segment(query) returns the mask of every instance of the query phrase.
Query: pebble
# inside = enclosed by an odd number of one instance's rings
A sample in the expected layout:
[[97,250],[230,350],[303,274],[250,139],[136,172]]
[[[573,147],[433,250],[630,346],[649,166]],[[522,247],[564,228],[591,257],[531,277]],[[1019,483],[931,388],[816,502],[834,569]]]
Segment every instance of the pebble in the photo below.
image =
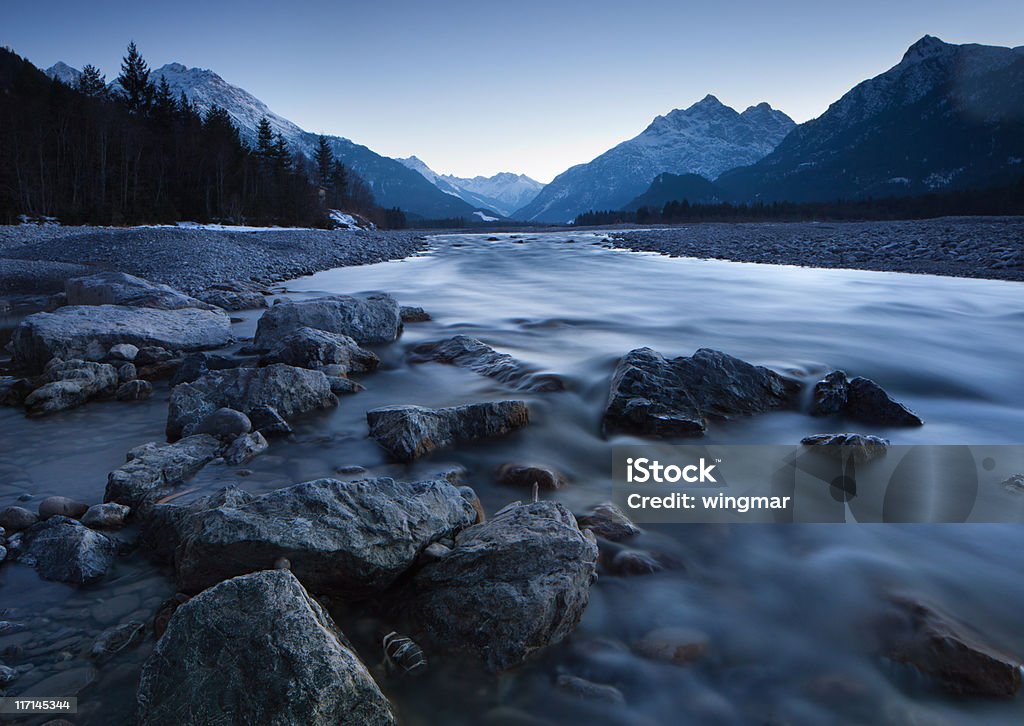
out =
[[77,519],[83,516],[89,508],[89,505],[63,496],[51,496],[44,499],[40,504],[38,510],[40,519],[44,521],[54,516],[65,516],[73,519]]

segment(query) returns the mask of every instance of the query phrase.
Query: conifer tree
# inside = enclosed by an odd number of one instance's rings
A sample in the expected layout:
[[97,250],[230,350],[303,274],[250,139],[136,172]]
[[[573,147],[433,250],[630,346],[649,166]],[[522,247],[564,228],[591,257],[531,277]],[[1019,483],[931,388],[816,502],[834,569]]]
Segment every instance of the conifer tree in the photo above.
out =
[[174,115],[177,108],[171,89],[165,77],[161,75],[160,79],[153,97],[152,110],[154,117],[168,122]]
[[91,64],[86,64],[83,68],[77,84],[78,91],[90,97],[100,97],[106,95],[106,79],[99,69]]
[[146,62],[138,51],[134,41],[128,44],[127,55],[122,58],[121,73],[116,80],[122,88],[122,98],[130,111],[137,114],[145,113],[149,108],[153,96],[154,90],[149,78],[150,70]]
[[330,185],[331,177],[331,173],[334,163],[334,157],[326,136],[320,135],[318,139],[318,145],[315,156],[316,168],[316,182],[322,188],[327,189]]

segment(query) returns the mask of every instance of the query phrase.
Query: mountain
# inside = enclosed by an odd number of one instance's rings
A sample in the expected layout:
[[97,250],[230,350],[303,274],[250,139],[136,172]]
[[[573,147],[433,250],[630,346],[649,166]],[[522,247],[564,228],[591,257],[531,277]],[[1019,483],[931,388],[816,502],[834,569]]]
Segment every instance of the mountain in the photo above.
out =
[[656,176],[666,171],[678,174],[695,173],[712,179],[728,169],[753,163],[771,152],[795,125],[788,116],[764,103],[750,107],[740,114],[710,95],[685,110],[676,109],[664,116],[659,116],[639,135],[614,147],[588,163],[575,166],[562,173],[543,189],[533,201],[517,212],[516,218],[544,222],[569,222],[579,213],[589,210],[618,209],[646,190]]
[[816,119],[800,125],[769,155],[749,167],[728,171],[715,181],[735,199],[814,201],[919,194],[950,189],[981,188],[1007,183],[1024,174],[1024,47],[1012,48],[949,44],[927,35],[908,49],[900,62],[891,69],[854,87]]
[[692,204],[710,204],[722,202],[725,195],[719,187],[704,177],[697,174],[678,175],[666,172],[657,176],[646,191],[624,206],[623,210],[634,211],[642,207],[653,209],[662,209],[667,202],[686,200]]
[[465,178],[438,174],[415,155],[407,158],[398,160],[409,168],[415,170],[444,192],[457,196],[474,205],[487,207],[505,216],[509,216],[535,198],[544,185],[525,175],[503,172],[490,177],[479,176],[472,178]]
[[53,79],[59,80],[69,86],[76,87],[82,74],[79,70],[72,67],[62,62],[58,62],[45,71],[46,75]]
[[[368,148],[343,137],[327,136],[336,157],[365,180],[372,190],[379,205],[383,207],[400,207],[411,217],[435,219],[462,217],[468,219],[481,218],[476,207],[456,196],[445,194],[418,174],[397,161],[374,152]],[[275,132],[283,135],[291,148],[311,157],[317,144],[318,136],[301,128],[291,121],[273,112],[260,100],[245,90],[227,82],[212,70],[187,67],[179,63],[171,63],[152,70],[150,77],[155,84],[162,77],[166,79],[176,97],[183,93],[204,113],[214,104],[225,108],[247,143],[254,146],[259,119],[266,115]],[[46,72],[52,76],[79,72],[63,63],[57,63]],[[495,213],[488,207],[482,207],[481,214],[492,217]],[[111,87],[117,89],[116,81]]]

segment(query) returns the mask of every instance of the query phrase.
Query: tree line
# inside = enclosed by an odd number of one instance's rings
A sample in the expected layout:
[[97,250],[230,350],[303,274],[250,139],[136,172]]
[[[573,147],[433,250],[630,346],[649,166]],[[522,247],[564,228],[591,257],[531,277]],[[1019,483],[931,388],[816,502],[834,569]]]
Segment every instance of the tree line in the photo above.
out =
[[69,224],[112,224],[171,223],[182,220],[292,226],[331,226],[330,209],[362,215],[382,227],[405,227],[402,210],[378,208],[368,185],[334,156],[328,140],[321,135],[312,160],[286,142],[265,117],[260,121],[254,145],[248,146],[226,109],[214,105],[203,112],[183,93],[175,97],[165,77],[155,78],[134,43],[130,43],[115,84],[109,85],[96,66],[85,65],[75,87],[50,79],[37,68],[8,49],[0,49],[0,222],[13,223],[22,217],[52,217]]

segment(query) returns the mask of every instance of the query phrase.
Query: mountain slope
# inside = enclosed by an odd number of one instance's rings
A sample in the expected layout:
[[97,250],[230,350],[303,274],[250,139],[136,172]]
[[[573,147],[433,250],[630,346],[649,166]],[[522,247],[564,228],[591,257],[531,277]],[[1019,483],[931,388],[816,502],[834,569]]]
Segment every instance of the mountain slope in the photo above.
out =
[[623,207],[624,210],[634,211],[642,207],[653,209],[662,209],[667,202],[686,200],[692,204],[701,204],[720,203],[724,197],[722,190],[712,182],[697,174],[678,175],[670,173],[663,173],[656,177],[647,190]]
[[768,156],[749,167],[728,171],[715,180],[733,199],[809,201],[916,194],[960,188],[976,188],[1005,183],[1024,173],[1024,48],[1004,48],[975,45],[951,45],[928,35],[910,47],[899,64],[877,77],[862,82],[829,107],[823,115],[798,127]]
[[763,103],[738,113],[710,95],[685,110],[678,109],[657,118],[639,135],[618,145],[588,163],[575,166],[558,176],[529,204],[517,212],[516,218],[544,222],[568,222],[581,212],[594,209],[618,209],[646,190],[656,176],[666,171],[677,174],[694,173],[713,179],[726,170],[755,162],[771,152],[795,125],[789,117]]
[[69,66],[63,62],[58,62],[46,70],[44,73],[52,79],[58,80],[72,87],[77,87],[80,78],[82,74],[79,70]]
[[436,173],[424,162],[415,155],[398,161],[417,172],[445,193],[460,197],[470,204],[489,208],[504,216],[508,216],[535,198],[544,185],[525,175],[503,172],[490,177],[463,178],[452,175],[441,175]]

